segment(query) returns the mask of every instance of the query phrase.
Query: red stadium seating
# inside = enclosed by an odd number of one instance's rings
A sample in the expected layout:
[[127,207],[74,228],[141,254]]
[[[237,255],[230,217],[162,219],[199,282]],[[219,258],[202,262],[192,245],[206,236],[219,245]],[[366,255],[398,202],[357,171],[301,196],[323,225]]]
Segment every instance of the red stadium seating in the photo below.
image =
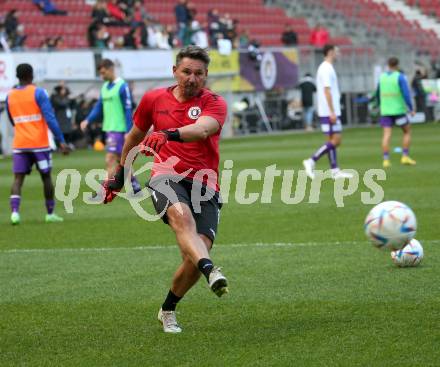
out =
[[[418,22],[409,21],[399,12],[391,12],[386,5],[382,3],[378,3],[372,0],[358,0],[354,2],[351,0],[312,0],[310,1],[327,9],[331,12],[336,12],[347,18],[358,20],[366,26],[369,31],[382,32],[393,38],[398,42],[403,42],[410,45],[415,49],[426,54],[430,55],[434,58],[440,56],[440,40],[434,32],[423,29]],[[440,11],[440,0],[417,0],[418,4],[426,3],[433,4]]]
[[407,0],[406,3],[411,6],[418,6],[423,13],[427,15],[432,16],[440,20],[440,0]]
[[62,36],[66,47],[73,48],[82,48],[87,47],[87,41],[86,36],[87,28],[91,21],[91,7],[87,5],[81,0],[71,0],[53,1],[59,9],[67,10],[69,12],[68,16],[43,15],[41,11],[33,4],[31,0],[9,0],[4,2],[0,6],[0,14],[4,15],[8,10],[17,9],[19,22],[25,25],[25,34],[28,36],[26,41],[25,46],[29,48],[39,48],[43,41],[49,37],[53,37]]
[[[85,4],[84,0],[52,0],[58,8],[69,11],[68,16],[46,16],[29,0],[10,0],[0,2],[0,15],[4,15],[8,11],[12,9],[19,10],[18,17],[20,22],[25,25],[25,32],[28,36],[26,46],[30,48],[37,48],[46,37],[63,36],[67,48],[82,48],[87,47],[87,40],[86,35],[88,26],[91,22],[91,15],[92,7]],[[306,20],[302,18],[288,18],[283,9],[265,7],[262,0],[225,0],[221,2],[200,0],[193,0],[197,10],[197,19],[203,24],[207,19],[207,12],[214,7],[221,13],[229,13],[231,17],[238,20],[238,31],[248,29],[251,37],[259,40],[265,46],[281,46],[281,35],[285,24],[291,24],[298,34],[299,44],[308,44],[311,30],[308,25]],[[174,7],[177,0],[170,0],[152,1],[144,0],[147,11],[164,25],[175,24]],[[126,32],[127,28],[110,27],[109,32],[113,35],[121,35]],[[332,39],[332,42],[343,45],[351,44],[351,40],[345,37]]]

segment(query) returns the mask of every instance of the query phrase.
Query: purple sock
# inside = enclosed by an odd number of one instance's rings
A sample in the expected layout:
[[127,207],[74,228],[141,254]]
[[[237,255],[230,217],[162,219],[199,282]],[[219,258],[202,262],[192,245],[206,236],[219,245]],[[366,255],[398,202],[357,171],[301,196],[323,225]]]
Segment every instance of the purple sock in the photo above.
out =
[[315,152],[311,158],[316,162],[318,160],[331,149],[334,148],[333,144],[332,144],[329,142],[327,142],[327,143],[323,145]]
[[11,195],[10,198],[10,207],[12,212],[19,212],[19,210],[21,198],[19,195]]
[[45,201],[47,212],[48,214],[52,214],[54,211],[55,201],[52,199],[46,199],[46,203]]
[[131,182],[134,194],[135,193],[136,193],[142,190],[142,188],[140,184],[137,180],[135,176],[131,176]]
[[336,149],[331,143],[332,148],[330,150],[329,148],[328,155],[329,159],[331,168],[333,169],[338,168],[337,162],[337,158]]
[[404,156],[408,156],[409,154],[409,149],[408,148],[404,148],[403,150],[403,154]]
[[389,160],[389,152],[388,151],[384,151],[383,154],[383,159],[385,160]]

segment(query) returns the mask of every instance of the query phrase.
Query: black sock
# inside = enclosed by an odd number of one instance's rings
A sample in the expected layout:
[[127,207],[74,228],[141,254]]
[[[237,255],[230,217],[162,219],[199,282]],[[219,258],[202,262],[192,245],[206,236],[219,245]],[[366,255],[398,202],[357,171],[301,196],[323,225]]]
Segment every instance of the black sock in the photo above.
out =
[[175,311],[177,303],[183,298],[181,297],[179,297],[174,294],[171,290],[169,290],[168,294],[162,306],[162,310],[165,311]]
[[211,260],[206,258],[203,258],[199,260],[197,266],[201,273],[206,277],[207,281],[209,281],[209,276],[214,266]]

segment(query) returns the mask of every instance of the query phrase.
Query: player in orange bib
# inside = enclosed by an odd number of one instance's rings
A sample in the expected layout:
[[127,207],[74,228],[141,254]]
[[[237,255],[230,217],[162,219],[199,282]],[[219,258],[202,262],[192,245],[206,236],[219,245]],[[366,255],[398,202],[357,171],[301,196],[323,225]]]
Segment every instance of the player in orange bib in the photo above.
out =
[[64,220],[54,213],[54,188],[51,177],[52,159],[48,133],[50,128],[64,154],[68,154],[68,149],[65,143],[64,137],[60,129],[48,96],[46,90],[36,87],[33,83],[33,67],[28,64],[19,64],[16,70],[16,75],[19,81],[19,85],[13,88],[9,93],[6,100],[6,106],[9,118],[14,127],[13,152],[13,164],[14,180],[11,190],[10,202],[11,210],[11,223],[15,225],[20,223],[19,209],[21,200],[21,189],[26,175],[31,173],[34,163],[40,173],[43,184],[47,213],[45,218],[46,222],[60,222]]

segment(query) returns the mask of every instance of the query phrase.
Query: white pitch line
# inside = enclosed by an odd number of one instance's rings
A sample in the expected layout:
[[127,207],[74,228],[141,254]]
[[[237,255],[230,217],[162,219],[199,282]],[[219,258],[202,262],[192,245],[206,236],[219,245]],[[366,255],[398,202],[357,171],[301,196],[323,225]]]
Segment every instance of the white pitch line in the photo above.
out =
[[[38,249],[18,249],[0,250],[0,254],[40,253],[62,253],[66,252],[75,253],[95,253],[121,251],[143,251],[158,250],[177,249],[176,243],[171,245],[140,246],[134,247],[119,247],[97,248],[60,248]],[[335,241],[333,242],[297,242],[299,243],[289,242],[265,243],[264,242],[250,243],[220,244],[215,244],[214,249],[219,248],[223,249],[234,248],[257,247],[298,247],[321,246],[326,246],[368,244],[368,241]],[[427,240],[425,241],[421,240],[422,243],[436,244],[440,243],[440,240]]]
[[[80,253],[85,252],[97,252],[130,251],[146,251],[153,250],[176,249],[178,245],[172,245],[140,246],[134,247],[119,247],[97,248],[59,248],[37,249],[18,249],[0,250],[0,254],[29,253],[47,253],[70,252],[76,252]],[[348,241],[346,242],[320,242],[286,243],[282,242],[274,243],[246,243],[224,244],[215,244],[213,249],[218,248],[224,249],[233,248],[256,247],[304,247],[311,246],[332,245],[355,244],[359,242],[353,241]]]

